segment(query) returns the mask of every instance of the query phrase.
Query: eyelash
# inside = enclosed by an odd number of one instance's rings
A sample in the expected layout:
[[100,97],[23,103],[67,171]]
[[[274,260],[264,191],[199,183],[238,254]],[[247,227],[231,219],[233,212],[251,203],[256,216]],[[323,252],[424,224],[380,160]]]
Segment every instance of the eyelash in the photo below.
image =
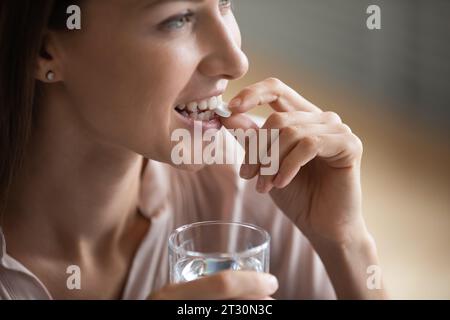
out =
[[[170,31],[180,30],[181,29],[187,24],[192,22],[192,17],[193,19],[194,13],[190,10],[185,13],[174,17],[173,17],[162,23],[163,28]],[[219,7],[222,9],[233,9],[233,1],[231,0],[219,0]]]

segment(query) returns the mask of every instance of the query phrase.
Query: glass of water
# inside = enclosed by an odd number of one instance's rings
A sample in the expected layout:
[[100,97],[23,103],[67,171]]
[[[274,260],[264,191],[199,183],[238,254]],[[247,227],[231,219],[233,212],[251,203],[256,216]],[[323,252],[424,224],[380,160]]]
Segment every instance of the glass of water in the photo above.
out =
[[226,270],[248,270],[260,272],[269,272],[270,236],[267,231],[254,225],[244,223],[213,221],[195,223],[183,226],[175,230],[169,237],[169,248],[170,282],[175,283],[185,282]]

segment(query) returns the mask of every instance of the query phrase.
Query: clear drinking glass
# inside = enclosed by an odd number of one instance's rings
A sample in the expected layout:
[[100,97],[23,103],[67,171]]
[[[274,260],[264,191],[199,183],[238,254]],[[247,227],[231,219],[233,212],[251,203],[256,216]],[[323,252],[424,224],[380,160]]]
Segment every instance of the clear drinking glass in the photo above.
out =
[[260,272],[269,272],[270,236],[266,230],[251,224],[232,222],[209,221],[195,223],[183,226],[175,230],[169,238],[170,283],[177,283],[190,281],[228,269],[235,270],[250,270]]

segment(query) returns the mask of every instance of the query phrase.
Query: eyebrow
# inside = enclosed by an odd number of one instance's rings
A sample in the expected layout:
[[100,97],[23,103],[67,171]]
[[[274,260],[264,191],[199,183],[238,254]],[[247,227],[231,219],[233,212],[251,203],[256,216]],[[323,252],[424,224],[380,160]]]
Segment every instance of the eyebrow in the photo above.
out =
[[175,2],[194,2],[198,3],[200,2],[204,2],[204,0],[151,0],[149,1],[147,0],[145,6],[144,4],[144,9],[150,8],[152,7],[166,3]]

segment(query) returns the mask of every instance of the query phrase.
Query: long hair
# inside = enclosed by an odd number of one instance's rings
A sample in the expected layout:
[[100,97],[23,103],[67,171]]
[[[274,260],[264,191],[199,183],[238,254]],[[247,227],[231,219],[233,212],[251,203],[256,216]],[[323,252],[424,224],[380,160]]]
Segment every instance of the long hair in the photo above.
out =
[[21,166],[25,153],[25,149],[33,129],[33,119],[36,112],[36,102],[39,91],[38,83],[35,79],[35,70],[37,58],[42,54],[43,37],[46,31],[52,29],[63,30],[65,25],[66,9],[69,4],[77,4],[77,1],[63,0],[0,0],[0,217],[6,208],[9,191],[16,175]]

